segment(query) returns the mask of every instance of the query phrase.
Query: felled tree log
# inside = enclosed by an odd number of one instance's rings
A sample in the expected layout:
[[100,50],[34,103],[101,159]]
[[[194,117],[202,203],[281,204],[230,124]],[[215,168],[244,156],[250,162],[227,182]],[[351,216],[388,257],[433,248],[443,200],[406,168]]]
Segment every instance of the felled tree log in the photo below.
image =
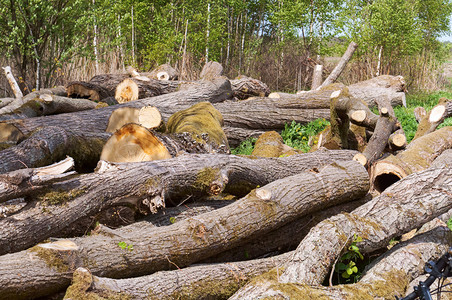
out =
[[[284,272],[280,277],[280,282],[295,282],[313,285],[320,285],[330,271],[331,267],[349,238],[355,234],[363,238],[363,242],[357,243],[361,253],[369,253],[386,246],[391,238],[398,236],[420,226],[447,211],[452,207],[452,168],[448,167],[441,168],[433,168],[407,176],[389,188],[379,196],[361,206],[349,214],[340,214],[323,221],[313,228],[300,244],[295,255],[288,263]],[[311,249],[316,249],[315,253]]]
[[164,64],[159,66],[150,72],[149,74],[145,73],[143,74],[145,75],[152,79],[161,80],[177,80],[179,76],[179,74],[177,70],[176,70],[168,64]]
[[62,86],[58,86],[58,87],[47,89],[40,89],[39,91],[35,91],[28,94],[22,98],[16,98],[15,101],[10,102],[7,106],[2,107],[0,110],[0,115],[13,113],[16,109],[18,109],[29,101],[33,100],[40,97],[42,95],[46,95],[65,96],[66,94],[65,88]]
[[73,98],[84,98],[89,99],[93,101],[100,101],[105,98],[111,97],[115,95],[116,86],[130,76],[127,74],[103,74],[101,75],[97,75],[91,78],[89,82],[81,81],[77,81],[71,82],[66,85],[67,96]]
[[437,258],[447,251],[450,244],[451,232],[446,226],[439,226],[424,234],[418,236],[406,243],[398,245],[392,249],[376,262],[371,269],[367,271],[358,283],[326,287],[319,285],[310,286],[302,283],[285,283],[280,281],[278,271],[272,271],[254,279],[252,284],[247,285],[229,299],[262,299],[266,298],[279,299],[349,299],[391,299],[404,296],[409,281],[423,272],[424,265],[432,258]]
[[350,95],[348,90],[345,86],[343,89],[335,91],[331,94],[330,113],[330,117],[331,127],[329,133],[324,137],[327,141],[322,143],[330,149],[348,149],[348,139],[350,126],[350,122],[356,125],[362,126],[367,128],[373,130],[377,124],[378,116],[373,113],[368,107],[366,103],[355,98]]
[[72,285],[67,290],[65,298],[72,298],[76,295],[87,299],[93,296],[100,296],[108,294],[120,296],[121,295],[136,299],[226,299],[232,295],[238,288],[247,282],[252,278],[279,266],[289,257],[289,253],[273,257],[233,263],[223,263],[190,267],[178,270],[157,272],[151,275],[141,277],[126,279],[113,279],[102,277],[94,276],[86,269],[80,268],[75,271]]
[[200,74],[201,81],[202,80],[212,80],[219,77],[223,75],[223,68],[221,64],[217,62],[213,61],[208,61],[204,66]]
[[[0,256],[0,290],[2,297],[26,298],[32,295],[36,297],[45,295],[68,286],[73,272],[78,266],[90,269],[94,275],[100,275],[113,278],[144,275],[173,266],[183,267],[233,247],[243,241],[254,236],[263,235],[267,232],[292,220],[298,216],[343,202],[362,197],[367,192],[369,185],[367,171],[359,164],[352,161],[333,164],[325,167],[319,172],[305,172],[276,181],[256,190],[237,202],[221,209],[165,227],[157,229],[152,232],[136,232],[135,238],[123,238],[110,235],[106,236],[100,235],[74,239],[64,243],[72,246],[69,252],[60,250],[52,244],[39,246],[17,253]],[[134,247],[132,251],[118,247],[119,242]]]
[[[223,146],[225,151],[229,152],[229,147],[227,139],[222,128],[224,122],[222,114],[209,102],[200,102],[184,110],[179,111],[175,113],[168,119],[167,126],[167,132],[171,134],[189,132],[193,139],[198,141],[200,143],[205,143],[204,140],[214,145],[219,149]],[[201,137],[207,133],[207,138],[205,139]]]
[[[192,85],[190,89],[182,91],[169,95],[164,95],[136,101],[116,106],[111,106],[91,111],[87,111],[64,114],[20,120],[12,120],[0,123],[5,129],[4,136],[9,137],[9,132],[18,131],[24,135],[28,135],[39,127],[48,126],[60,126],[66,128],[71,128],[71,131],[83,133],[89,132],[94,133],[99,132],[104,132],[107,127],[108,118],[113,111],[120,107],[139,107],[153,105],[157,107],[165,105],[172,107],[173,110],[178,110],[178,107],[191,105],[203,101],[221,101],[231,96],[230,82],[223,79],[219,79],[214,82],[205,82]],[[0,142],[5,142],[5,140],[0,140]]]
[[321,65],[317,64],[314,69],[313,72],[311,88],[311,90],[315,90],[320,86],[322,82],[323,66],[324,65]]
[[231,80],[231,84],[233,92],[233,96],[240,100],[246,99],[250,97],[265,97],[270,94],[270,90],[267,85],[259,80],[255,79],[242,75],[237,78],[233,80]]
[[421,107],[416,107],[414,110],[415,120],[416,118],[417,123],[420,123],[423,118],[427,115],[425,108]]
[[12,113],[0,115],[0,121],[14,119],[30,118],[40,116],[44,116],[53,114],[66,113],[87,110],[94,109],[102,106],[101,104],[85,99],[76,99],[47,94],[42,94],[34,99],[28,101],[18,108],[13,111]]
[[348,86],[351,95],[366,102],[369,107],[377,106],[378,99],[387,98],[391,106],[406,106],[406,99],[405,95],[406,87],[404,79],[402,76],[382,75],[368,80],[359,82]]
[[115,131],[119,129],[123,126],[129,123],[135,123],[140,125],[148,129],[155,129],[159,131],[163,130],[164,132],[165,125],[162,119],[162,117],[158,109],[152,106],[146,106],[141,108],[129,107],[123,107],[119,108],[112,112],[109,118],[107,127],[106,132],[114,133]]
[[1,159],[0,162],[0,173],[6,173],[15,170],[26,168],[34,168],[48,165],[63,159],[68,155],[75,159],[77,170],[81,170],[85,171],[98,162],[98,155],[109,136],[108,134],[91,134],[79,135],[69,130],[66,130],[61,127],[49,126],[39,130],[30,137],[19,144],[8,148],[0,152]]
[[157,96],[163,94],[162,90],[155,80],[144,81],[136,79],[131,78],[127,78],[118,84],[115,90],[115,98],[119,103],[123,103],[140,99]]
[[339,62],[328,77],[325,80],[317,89],[319,89],[335,82],[345,68],[346,65],[353,55],[355,51],[358,46],[355,42],[351,42],[348,47],[346,51],[341,58]]
[[[438,104],[427,114],[420,120],[416,133],[413,139],[414,140],[422,136],[432,132],[443,122],[445,118],[452,116],[452,100],[443,97],[439,99]],[[450,106],[450,109],[447,108]]]
[[443,151],[452,147],[452,127],[444,127],[429,134],[421,137],[410,143],[406,149],[396,155],[391,155],[381,160],[377,161],[371,171],[371,179],[373,187],[379,192],[384,190],[395,182],[408,175],[428,168],[435,158],[440,155]]
[[14,98],[1,98],[0,101],[0,108],[2,108],[8,105],[14,101],[16,99]]
[[387,145],[390,137],[393,132],[398,128],[397,120],[390,116],[387,107],[382,107],[380,110],[380,115],[378,119],[373,133],[366,147],[362,153],[355,155],[354,160],[358,161],[367,168],[371,166],[377,159],[379,159]]
[[[176,204],[189,195],[215,195],[225,191],[242,197],[258,185],[262,186],[272,181],[336,161],[351,160],[356,151],[318,151],[310,154],[296,155],[287,158],[273,159],[260,158],[251,160],[247,158],[227,155],[198,155],[182,156],[167,160],[131,164],[102,164],[97,172],[53,185],[47,186],[48,195],[30,190],[28,184],[34,185],[33,180],[16,184],[9,182],[3,182],[10,191],[6,197],[1,197],[2,201],[22,197],[30,197],[34,203],[30,209],[19,213],[13,218],[20,219],[21,227],[17,221],[6,219],[0,220],[0,251],[11,252],[25,249],[50,236],[54,236],[65,227],[79,219],[96,213],[117,202],[133,204],[144,212],[151,210],[151,204]],[[42,209],[52,203],[44,200],[50,198],[55,200],[51,210],[52,218],[42,213]],[[62,201],[70,201],[72,205],[64,206],[57,205]],[[116,182],[123,182],[119,186]]]

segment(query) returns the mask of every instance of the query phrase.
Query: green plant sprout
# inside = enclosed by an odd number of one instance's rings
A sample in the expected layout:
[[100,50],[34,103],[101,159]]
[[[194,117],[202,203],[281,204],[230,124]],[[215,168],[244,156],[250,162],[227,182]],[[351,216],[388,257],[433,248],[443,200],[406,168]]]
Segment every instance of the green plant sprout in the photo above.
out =
[[133,251],[133,246],[131,243],[130,245],[125,242],[120,242],[119,241],[118,246],[123,250]]
[[348,249],[340,258],[338,262],[335,267],[335,272],[341,274],[341,277],[345,279],[349,279],[354,282],[358,280],[360,273],[356,263],[358,259],[363,260],[364,258],[362,254],[360,253],[359,249],[356,245],[357,243],[362,241],[362,238],[354,234],[352,242]]

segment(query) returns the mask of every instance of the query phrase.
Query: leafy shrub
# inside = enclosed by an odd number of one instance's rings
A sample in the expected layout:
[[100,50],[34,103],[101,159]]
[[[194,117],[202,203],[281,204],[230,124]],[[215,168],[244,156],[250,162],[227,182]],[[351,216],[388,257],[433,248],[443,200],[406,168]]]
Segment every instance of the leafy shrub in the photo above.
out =
[[293,148],[301,150],[304,152],[308,152],[310,150],[309,141],[312,137],[316,135],[329,125],[329,121],[322,119],[317,119],[305,125],[303,125],[294,121],[290,124],[286,124],[284,129],[281,134],[285,144]]

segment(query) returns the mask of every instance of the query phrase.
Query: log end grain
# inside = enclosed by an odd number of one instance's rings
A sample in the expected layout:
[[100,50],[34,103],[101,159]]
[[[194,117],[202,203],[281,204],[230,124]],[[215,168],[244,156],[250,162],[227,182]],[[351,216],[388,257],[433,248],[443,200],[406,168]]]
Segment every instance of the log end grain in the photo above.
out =
[[389,156],[388,158],[382,161],[377,162],[373,167],[371,173],[373,187],[376,191],[380,193],[393,184],[403,178],[410,174],[400,166],[404,165],[399,163],[399,164],[395,163],[396,158],[393,156]]
[[130,123],[123,126],[112,135],[103,148],[100,159],[103,160],[113,162],[135,162],[157,160],[172,158],[168,150],[154,134],[145,128],[137,124]]
[[131,123],[138,123],[138,120],[140,109],[131,107],[123,107],[117,109],[113,111],[109,118],[108,125],[106,131],[107,132],[113,133],[117,130],[119,129],[126,124]]
[[129,79],[124,79],[116,88],[115,94],[115,98],[118,102],[119,103],[123,103],[136,100],[139,98],[139,88],[138,86],[133,80]]

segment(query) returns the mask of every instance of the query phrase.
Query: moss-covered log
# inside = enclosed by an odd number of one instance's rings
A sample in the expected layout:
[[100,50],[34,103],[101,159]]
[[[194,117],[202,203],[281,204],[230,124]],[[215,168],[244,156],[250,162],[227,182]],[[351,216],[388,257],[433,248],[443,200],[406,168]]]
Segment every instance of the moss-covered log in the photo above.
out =
[[[32,295],[37,297],[68,286],[73,271],[78,267],[84,267],[90,269],[94,275],[98,275],[115,278],[144,275],[160,270],[168,269],[175,265],[183,267],[238,245],[250,238],[262,235],[304,214],[343,202],[362,197],[367,192],[369,185],[367,171],[359,164],[352,161],[330,164],[318,172],[305,172],[276,181],[255,190],[239,201],[224,208],[176,223],[170,226],[159,228],[151,232],[137,232],[130,238],[107,235],[94,235],[70,240],[78,249],[69,256],[61,256],[60,251],[48,249],[43,252],[35,248],[11,254],[0,256],[0,290],[2,297],[26,298]],[[82,196],[76,198],[82,198],[89,193],[85,192]],[[76,204],[72,202],[68,206]]]
[[287,265],[285,271],[280,277],[281,282],[295,282],[313,285],[320,285],[329,273],[335,261],[343,249],[355,234],[364,240],[358,244],[361,254],[370,253],[387,246],[390,239],[401,235],[422,225],[452,208],[452,168],[448,167],[441,168],[433,168],[407,176],[389,188],[379,196],[359,207],[349,214],[340,214],[321,222],[314,227],[298,246],[296,253]]
[[377,161],[371,171],[371,180],[374,188],[379,192],[384,190],[393,183],[410,174],[416,172],[423,170],[429,167],[436,157],[441,154],[444,150],[452,148],[452,127],[444,127],[429,134],[421,137],[411,142],[405,150],[395,155],[391,155],[381,160]]
[[277,179],[292,175],[336,161],[351,160],[356,151],[318,151],[312,154],[294,155],[286,158],[272,159],[252,159],[228,155],[194,155],[177,157],[171,160],[123,164],[102,164],[100,169],[96,173],[84,175],[48,186],[42,193],[35,193],[33,189],[21,188],[29,184],[34,185],[33,179],[9,187],[17,193],[12,193],[2,201],[22,197],[30,198],[30,208],[8,218],[0,220],[0,250],[4,253],[22,250],[56,234],[79,219],[96,213],[110,206],[120,203],[133,204],[145,212],[149,211],[148,203],[161,201],[162,204],[177,204],[190,195],[216,195],[223,191],[242,196],[258,185],[262,186]]
[[438,226],[424,234],[420,235],[405,243],[397,245],[376,261],[357,283],[353,284],[339,285],[329,287],[318,285],[310,285],[303,283],[287,283],[281,282],[277,269],[257,277],[230,298],[231,300],[242,299],[326,299],[360,299],[364,300],[383,299],[393,299],[397,296],[402,298],[406,293],[409,281],[423,273],[423,267],[429,260],[438,258],[447,251],[451,244],[452,232],[445,226]]
[[184,110],[175,113],[168,119],[167,126],[167,132],[171,134],[184,133],[190,133],[193,139],[198,141],[200,143],[205,143],[204,140],[203,135],[207,134],[206,140],[219,148],[223,145],[228,152],[229,148],[227,139],[222,127],[224,123],[222,114],[208,102],[200,102]]
[[72,285],[68,288],[65,298],[78,299],[89,299],[87,297],[107,295],[129,297],[129,299],[151,299],[155,300],[166,299],[227,299],[238,289],[252,278],[276,267],[280,267],[291,254],[287,253],[278,256],[260,259],[231,263],[222,263],[189,267],[178,270],[157,272],[151,275],[127,279],[112,279],[103,277],[93,276],[88,270],[80,268],[75,271]]
[[292,155],[297,153],[301,153],[301,151],[292,148],[284,144],[282,137],[278,133],[274,131],[268,131],[260,136],[256,141],[255,146],[251,155],[255,156],[264,157],[274,157],[287,156]]

